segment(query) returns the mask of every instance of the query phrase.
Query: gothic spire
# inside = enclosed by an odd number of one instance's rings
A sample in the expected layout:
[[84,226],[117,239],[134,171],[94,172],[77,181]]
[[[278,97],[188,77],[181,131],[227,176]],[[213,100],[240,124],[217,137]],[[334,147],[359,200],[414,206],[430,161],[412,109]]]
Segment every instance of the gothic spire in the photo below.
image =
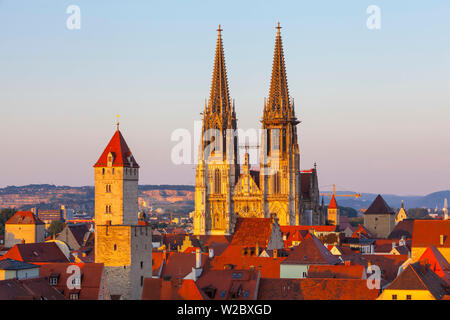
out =
[[219,24],[217,42],[215,58],[214,66],[208,110],[208,111],[214,113],[220,113],[231,112],[231,106],[229,94],[225,61],[222,39],[221,32],[223,30]]
[[290,109],[290,105],[288,87],[287,80],[284,57],[281,34],[280,30],[281,28],[279,21],[276,30],[277,28],[277,33],[274,53],[273,64],[269,97],[267,104],[267,111],[273,114],[277,114],[284,115],[286,111]]

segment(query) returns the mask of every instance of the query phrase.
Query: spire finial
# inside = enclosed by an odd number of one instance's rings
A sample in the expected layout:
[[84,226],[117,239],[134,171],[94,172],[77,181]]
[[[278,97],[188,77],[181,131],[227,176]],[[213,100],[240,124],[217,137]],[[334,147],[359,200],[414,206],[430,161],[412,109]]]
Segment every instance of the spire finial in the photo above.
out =
[[223,31],[223,28],[222,30],[220,23],[218,26],[217,32],[218,30],[219,37],[221,35],[221,31]]
[[117,126],[117,130],[119,130],[119,120],[120,116],[118,113],[116,116],[117,120],[116,124]]
[[280,22],[278,22],[277,25],[276,30],[277,28],[277,35],[280,35],[280,29],[283,27],[280,26]]

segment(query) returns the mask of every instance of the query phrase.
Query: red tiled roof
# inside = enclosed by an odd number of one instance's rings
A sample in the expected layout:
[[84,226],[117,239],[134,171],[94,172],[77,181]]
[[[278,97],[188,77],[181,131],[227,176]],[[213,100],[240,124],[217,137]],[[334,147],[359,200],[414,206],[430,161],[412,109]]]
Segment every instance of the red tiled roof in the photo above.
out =
[[218,300],[227,300],[231,299],[236,300],[255,300],[257,293],[260,275],[258,270],[234,270],[209,270],[201,275],[196,283],[197,287],[207,296],[211,299]]
[[337,264],[341,261],[329,251],[315,235],[311,235],[311,237],[307,237],[301,242],[299,246],[294,247],[286,259],[282,264],[305,264],[303,265],[319,264],[332,265]]
[[[414,224],[412,242],[412,247],[423,247],[434,246],[437,248],[446,247],[450,247],[450,220],[414,220]],[[442,246],[440,243],[440,236],[444,234],[444,242]]]
[[234,266],[234,269],[241,269],[248,270],[253,268],[260,271],[262,277],[279,278],[280,274],[280,263],[286,259],[286,257],[279,257],[275,259],[271,257],[261,257],[249,254],[243,256],[243,247],[230,245],[220,256],[215,256],[211,261],[210,265],[213,270],[222,270],[229,265]]
[[41,278],[30,279],[22,280],[12,279],[0,281],[0,300],[41,300],[44,298],[48,300],[65,300],[64,296],[49,284],[48,280]]
[[429,265],[430,269],[443,279],[450,285],[450,264],[435,246],[429,246],[422,255],[422,256],[417,260]]
[[[174,280],[178,279],[182,279],[191,272],[192,272],[192,268],[196,266],[196,253],[173,252],[169,252],[167,260],[162,270],[161,277],[169,276]],[[204,271],[207,267],[208,261],[208,253],[201,253],[201,266]]]
[[42,262],[68,262],[67,258],[59,248],[56,243],[52,242],[46,242],[44,243],[35,243],[17,244],[12,247],[1,259],[8,258],[15,260],[27,262],[31,263]]
[[375,289],[368,289],[367,280],[351,279],[261,279],[259,291],[258,300],[347,300],[375,300],[378,296],[379,292]]
[[145,278],[143,287],[142,296],[142,300],[203,300],[206,298],[200,291],[193,280],[167,280],[160,278]]
[[364,213],[365,214],[387,214],[394,215],[395,213],[387,204],[380,194],[378,195],[373,202],[369,207]]
[[366,263],[369,262],[373,265],[380,267],[382,273],[382,277],[386,282],[390,282],[395,279],[398,273],[399,267],[409,258],[408,255],[393,255],[389,254],[385,255],[381,254],[364,254],[362,256]]
[[361,265],[311,265],[308,270],[308,278],[327,278],[348,279],[362,279],[365,269],[365,267]]
[[18,211],[5,223],[8,224],[27,224],[42,225],[45,223],[42,221],[30,211]]
[[70,293],[72,292],[67,286],[67,280],[74,272],[67,273],[69,266],[79,266],[81,273],[81,285],[79,291],[79,300],[98,300],[99,296],[104,269],[103,263],[37,263],[40,267],[40,276],[49,279],[50,275],[58,275],[58,284],[54,286],[57,289],[68,299],[70,298]]
[[261,248],[265,248],[267,245],[270,239],[272,231],[272,222],[270,218],[238,218],[236,223],[234,236],[231,241],[231,245],[246,246],[255,246],[257,242]]
[[413,264],[409,264],[404,271],[402,271],[398,277],[390,283],[386,289],[403,290],[427,290],[438,300],[444,297],[446,293],[446,282],[434,273],[428,266],[424,265],[419,262]]
[[328,209],[338,209],[338,207],[334,194],[333,194],[330,201],[329,206],[328,204]]
[[108,162],[107,159],[109,153],[111,152],[113,156],[113,160],[112,167],[127,167],[140,168],[133,156],[127,144],[120,131],[117,130],[110,141],[102,154],[94,166],[95,167],[106,167]]
[[367,238],[373,238],[373,236],[369,230],[362,225],[360,224],[356,230],[352,235],[352,238],[360,238],[361,233],[362,234]]

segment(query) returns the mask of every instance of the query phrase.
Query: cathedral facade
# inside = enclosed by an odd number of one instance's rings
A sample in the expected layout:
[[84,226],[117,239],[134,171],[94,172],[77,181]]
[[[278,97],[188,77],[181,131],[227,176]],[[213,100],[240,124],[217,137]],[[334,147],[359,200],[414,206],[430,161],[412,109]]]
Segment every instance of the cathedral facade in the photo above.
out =
[[[210,96],[209,100],[205,105],[203,116],[202,139],[199,146],[199,156],[196,171],[194,223],[194,234],[199,235],[233,234],[237,217],[250,218],[266,218],[276,216],[280,225],[324,224],[323,208],[319,204],[319,194],[316,168],[304,172],[300,171],[300,154],[298,142],[297,125],[301,122],[296,118],[294,103],[289,95],[282,41],[280,28],[278,23],[269,96],[265,101],[261,123],[261,144],[259,152],[259,170],[252,170],[248,151],[244,155],[244,162],[240,166],[239,161],[236,112],[234,102],[230,99],[221,30],[219,25]],[[308,179],[307,183],[301,183],[302,178]]]

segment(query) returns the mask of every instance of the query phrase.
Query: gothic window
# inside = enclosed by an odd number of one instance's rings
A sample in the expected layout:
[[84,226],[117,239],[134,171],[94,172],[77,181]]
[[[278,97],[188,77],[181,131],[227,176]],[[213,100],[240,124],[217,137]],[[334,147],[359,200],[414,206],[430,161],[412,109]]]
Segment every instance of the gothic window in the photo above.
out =
[[275,129],[272,131],[273,139],[273,150],[276,151],[280,149],[279,147],[280,139],[280,131],[279,129]]
[[214,179],[214,193],[216,194],[220,194],[221,192],[221,177],[220,170],[218,169],[215,170]]
[[102,173],[104,176],[105,172],[105,168],[102,169]]
[[111,186],[112,185],[108,184],[106,186],[106,193],[111,193]]
[[267,143],[267,155],[270,155],[271,145],[271,130],[269,129],[268,128],[266,133],[267,137],[266,135]]
[[106,209],[105,212],[107,213],[111,213],[112,212],[111,209],[111,205],[106,205]]
[[272,183],[272,193],[275,194],[280,194],[281,192],[281,177],[280,172],[277,172],[274,176],[273,174]]
[[286,144],[286,130],[287,129],[283,128],[282,133],[282,148],[283,152],[286,152],[287,147]]

